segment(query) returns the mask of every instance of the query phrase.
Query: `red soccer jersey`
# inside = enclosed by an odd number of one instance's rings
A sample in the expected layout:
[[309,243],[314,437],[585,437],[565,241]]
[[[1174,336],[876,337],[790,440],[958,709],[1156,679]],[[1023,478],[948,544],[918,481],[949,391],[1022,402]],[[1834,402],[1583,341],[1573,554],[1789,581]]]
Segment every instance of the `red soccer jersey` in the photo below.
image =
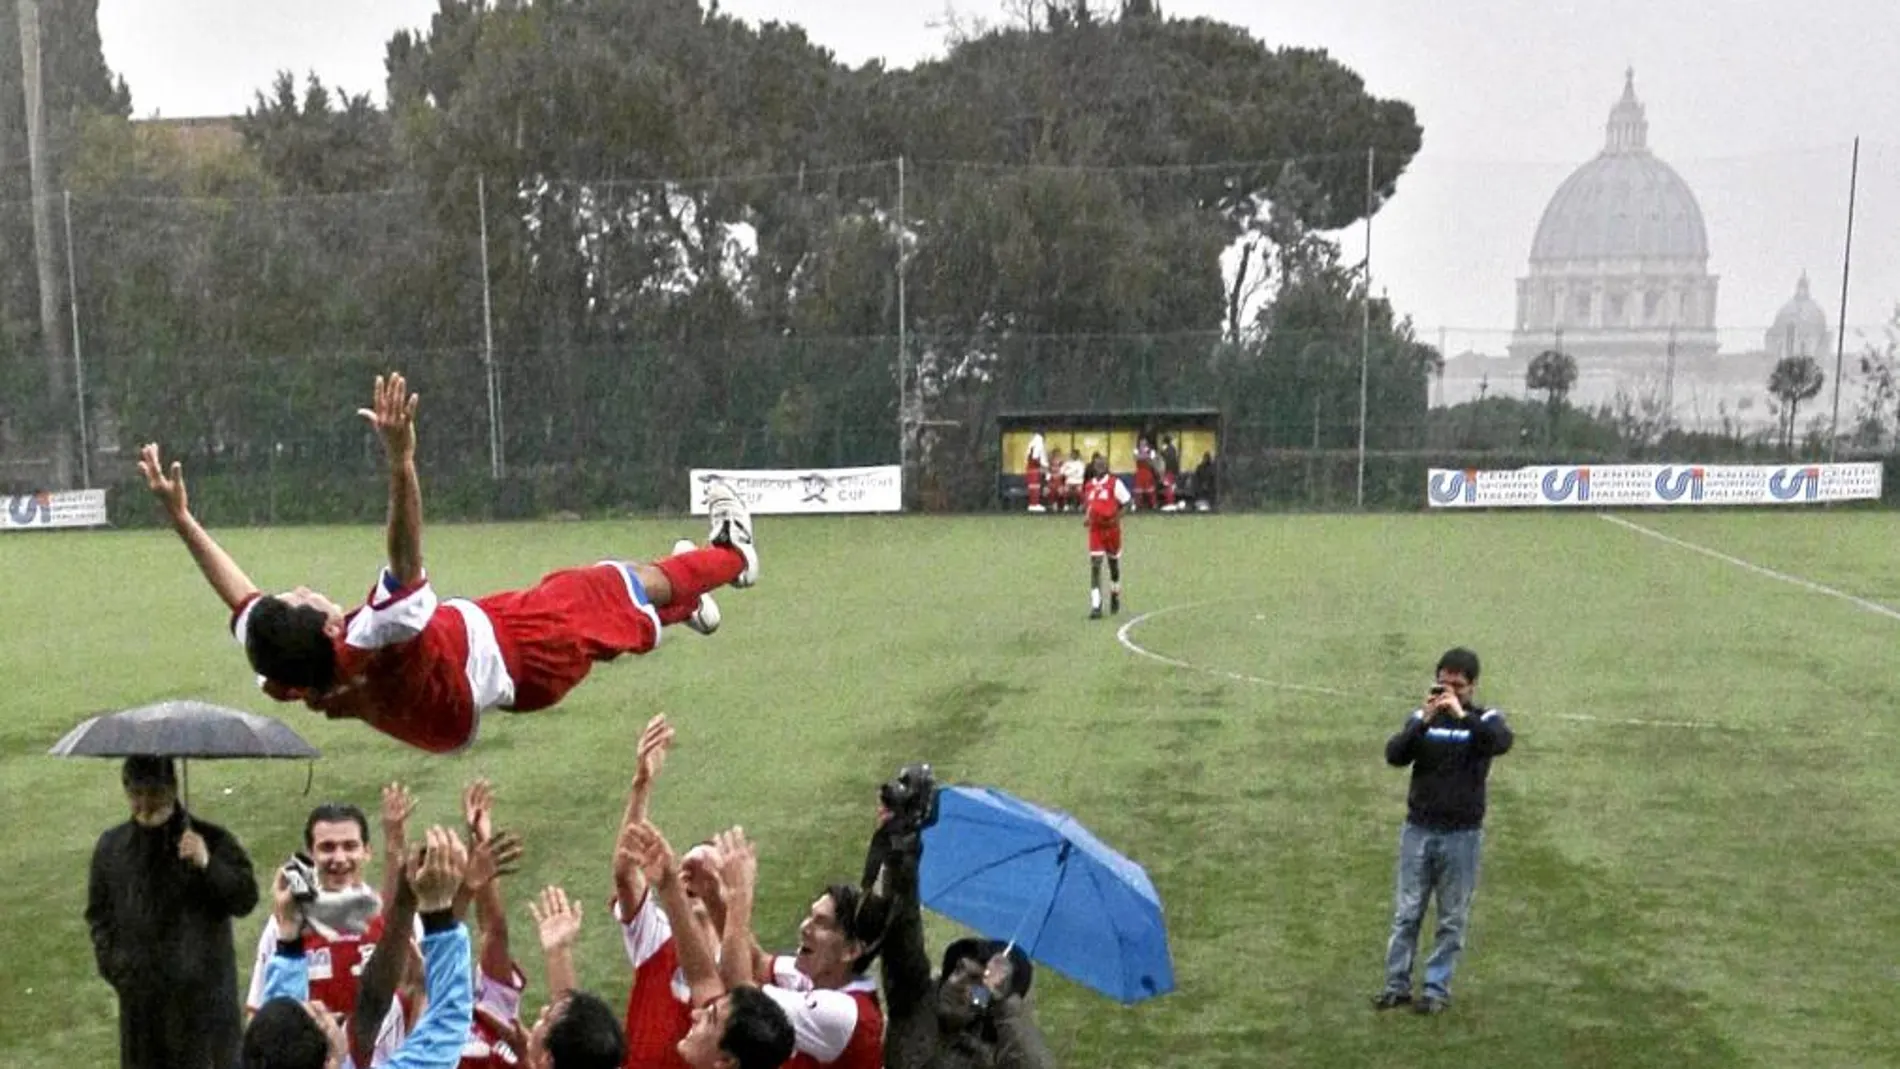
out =
[[[309,975],[309,999],[322,1002],[332,1013],[354,1013],[360,977],[384,931],[384,917],[377,915],[362,934],[335,933],[323,934],[307,929],[302,938]],[[260,937],[258,957],[247,1002],[248,1008],[254,1012],[262,1007],[265,967],[276,951],[278,936],[276,924],[273,918],[268,921]]]
[[1086,514],[1091,525],[1102,527],[1116,526],[1120,522],[1122,507],[1130,502],[1130,494],[1125,484],[1111,472],[1088,480],[1083,493]]
[[691,1029],[691,997],[679,972],[677,948],[669,920],[650,892],[630,919],[624,916],[618,900],[612,906],[616,919],[621,921],[624,945],[635,974],[625,1016],[627,1047],[625,1069],[688,1069],[676,1046]]
[[808,978],[797,971],[791,957],[774,958],[773,981],[761,989],[784,1010],[794,1026],[795,1053],[782,1069],[882,1069],[884,1022],[874,980],[860,976],[840,990],[813,989]]
[[[260,681],[268,695],[281,701],[302,701],[332,716],[357,718],[403,742],[432,753],[454,753],[473,740],[478,698],[472,685],[478,658],[470,658],[470,622],[462,604],[451,600],[452,611],[444,611],[426,577],[405,588],[386,569],[364,603],[346,617],[345,634],[336,641],[337,685],[318,702],[309,702],[307,693]],[[232,633],[243,644],[255,597],[242,604],[233,616]],[[485,646],[494,647],[492,628],[483,617],[476,626],[487,631]]]
[[512,1069],[523,1064],[524,1052],[515,1050],[506,1040],[507,1027],[518,1020],[521,1000],[527,981],[517,965],[507,981],[499,981],[478,970],[478,992],[469,1034],[460,1057],[459,1069]]
[[[473,743],[482,713],[492,708],[531,711],[550,707],[586,677],[595,662],[655,648],[663,625],[630,566],[605,561],[601,565],[552,572],[532,589],[497,593],[477,599],[438,599],[426,577],[404,587],[386,569],[364,604],[345,618],[345,634],[335,641],[338,684],[318,698],[259,679],[266,693],[280,701],[300,701],[330,716],[361,719],[375,729],[429,753],[454,753]],[[255,596],[234,612],[231,630],[242,645]]]

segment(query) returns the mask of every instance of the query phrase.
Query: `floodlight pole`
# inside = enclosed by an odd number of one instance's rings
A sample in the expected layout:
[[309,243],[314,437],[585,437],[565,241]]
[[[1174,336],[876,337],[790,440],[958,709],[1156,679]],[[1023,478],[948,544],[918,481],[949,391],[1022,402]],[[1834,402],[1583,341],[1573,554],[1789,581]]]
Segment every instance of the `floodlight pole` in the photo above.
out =
[[498,481],[504,476],[504,468],[498,373],[495,365],[489,256],[489,242],[486,216],[485,176],[478,173],[477,180],[484,338],[484,358],[490,426],[489,431],[489,446],[491,457],[491,478]]
[[1364,291],[1362,297],[1362,345],[1359,394],[1356,502],[1358,508],[1363,510],[1365,502],[1366,444],[1367,440],[1366,426],[1368,406],[1371,316],[1370,312],[1371,292],[1372,217],[1374,209],[1374,173],[1375,149],[1368,147],[1366,159],[1366,211],[1364,277]]
[[1858,135],[1854,140],[1853,154],[1850,170],[1850,193],[1848,203],[1846,238],[1844,249],[1839,318],[1836,325],[1837,343],[1837,357],[1834,381],[1833,409],[1829,439],[1829,463],[1834,463],[1837,453],[1839,436],[1838,431],[1841,385],[1844,361],[1844,351],[1853,230],[1857,193],[1858,164],[1860,141]]
[[901,154],[897,159],[896,220],[897,253],[896,276],[898,348],[897,356],[900,453],[900,495],[908,480],[910,459],[911,403],[910,394],[907,319],[906,242],[907,226],[906,201],[906,160]]

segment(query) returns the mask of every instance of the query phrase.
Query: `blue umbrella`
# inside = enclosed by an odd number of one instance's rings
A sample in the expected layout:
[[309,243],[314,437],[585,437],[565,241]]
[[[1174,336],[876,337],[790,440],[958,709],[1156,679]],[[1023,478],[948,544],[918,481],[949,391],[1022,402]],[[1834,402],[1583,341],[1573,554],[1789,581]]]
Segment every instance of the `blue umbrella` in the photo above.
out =
[[1160,900],[1144,869],[1098,840],[1067,813],[1049,810],[988,787],[952,786],[941,788],[937,821],[924,831],[919,880],[923,905],[988,937],[1018,946],[1032,959],[1085,986],[1128,1005],[1173,991],[1174,977]]

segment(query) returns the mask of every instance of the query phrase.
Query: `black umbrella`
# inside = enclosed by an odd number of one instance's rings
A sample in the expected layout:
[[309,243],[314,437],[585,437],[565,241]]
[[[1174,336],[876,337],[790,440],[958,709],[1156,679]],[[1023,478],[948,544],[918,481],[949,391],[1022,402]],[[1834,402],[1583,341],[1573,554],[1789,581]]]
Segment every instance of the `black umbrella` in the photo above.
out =
[[[55,756],[127,757],[134,756],[169,757],[187,759],[316,759],[321,752],[284,724],[272,718],[192,700],[169,701],[91,718],[70,731],[48,752]],[[181,799],[188,804],[188,770],[181,770]]]

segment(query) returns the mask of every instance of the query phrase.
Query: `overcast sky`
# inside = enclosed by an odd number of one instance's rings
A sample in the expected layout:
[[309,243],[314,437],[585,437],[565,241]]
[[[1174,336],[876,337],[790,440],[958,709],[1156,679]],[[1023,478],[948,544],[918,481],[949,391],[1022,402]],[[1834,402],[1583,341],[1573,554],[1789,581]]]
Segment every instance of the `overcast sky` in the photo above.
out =
[[[1363,76],[1372,92],[1412,102],[1424,129],[1424,148],[1372,228],[1375,280],[1433,341],[1443,326],[1448,348],[1500,351],[1514,315],[1515,288],[1543,205],[1564,177],[1602,147],[1604,123],[1630,65],[1648,112],[1651,148],[1677,168],[1695,189],[1707,218],[1726,349],[1758,338],[1805,268],[1832,323],[1837,317],[1852,138],[1863,137],[1849,325],[1882,323],[1900,298],[1900,28],[1893,0],[1278,0],[1161,0],[1169,16],[1205,15],[1246,27],[1269,44],[1323,47]],[[99,0],[107,62],[130,83],[137,116],[239,114],[280,69],[318,72],[326,82],[382,96],[384,43],[399,27],[426,27],[437,0]],[[849,65],[877,58],[901,67],[942,51],[945,0],[723,0],[722,10],[746,18],[795,22]],[[1005,19],[1000,0],[955,0],[960,16]],[[1357,255],[1364,230],[1346,234]]]

